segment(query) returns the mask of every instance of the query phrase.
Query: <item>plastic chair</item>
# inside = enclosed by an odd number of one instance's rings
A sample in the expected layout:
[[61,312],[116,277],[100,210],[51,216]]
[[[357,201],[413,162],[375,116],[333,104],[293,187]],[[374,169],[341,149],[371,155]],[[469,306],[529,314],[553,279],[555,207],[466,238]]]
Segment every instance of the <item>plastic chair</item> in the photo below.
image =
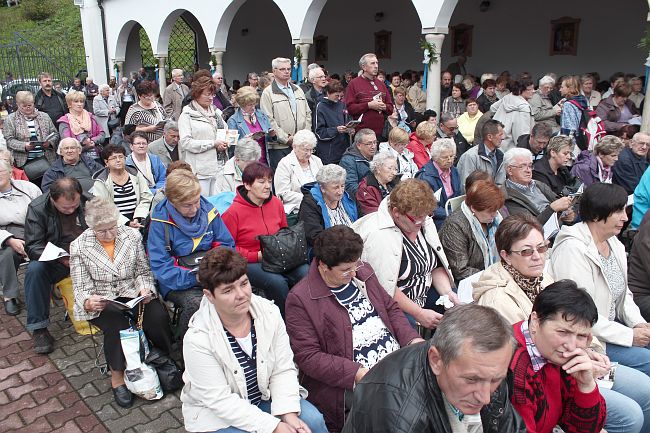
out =
[[460,207],[461,203],[465,200],[465,195],[461,195],[463,196],[460,196],[448,199],[445,205],[445,210],[448,217],[454,210],[455,210]]

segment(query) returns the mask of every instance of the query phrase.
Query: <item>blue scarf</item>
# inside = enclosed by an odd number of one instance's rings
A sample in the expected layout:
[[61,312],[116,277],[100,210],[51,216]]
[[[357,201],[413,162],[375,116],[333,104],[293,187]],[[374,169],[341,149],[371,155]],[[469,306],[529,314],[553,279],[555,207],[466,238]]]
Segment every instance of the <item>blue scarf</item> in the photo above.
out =
[[181,215],[171,203],[168,199],[166,205],[169,216],[182,233],[191,238],[198,238],[206,233],[208,226],[208,212],[214,207],[207,203],[205,199],[201,196],[201,205],[195,216],[189,219]]

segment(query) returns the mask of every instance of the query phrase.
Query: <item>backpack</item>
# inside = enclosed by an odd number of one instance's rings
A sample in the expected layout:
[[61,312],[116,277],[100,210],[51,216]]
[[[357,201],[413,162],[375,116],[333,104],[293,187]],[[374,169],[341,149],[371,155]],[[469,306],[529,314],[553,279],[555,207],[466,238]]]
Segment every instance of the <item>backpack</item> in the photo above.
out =
[[606,133],[604,123],[593,109],[589,108],[584,109],[577,101],[573,100],[567,101],[579,109],[582,114],[578,129],[575,133],[575,137],[576,143],[581,150],[587,150],[592,151],[595,145]]

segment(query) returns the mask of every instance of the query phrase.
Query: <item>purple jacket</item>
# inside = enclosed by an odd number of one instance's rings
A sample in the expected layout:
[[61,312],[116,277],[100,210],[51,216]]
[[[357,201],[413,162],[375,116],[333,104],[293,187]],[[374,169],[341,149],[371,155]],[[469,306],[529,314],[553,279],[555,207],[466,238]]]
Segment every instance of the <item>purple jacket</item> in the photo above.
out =
[[[344,423],[345,391],[353,389],[355,376],[361,365],[353,360],[352,326],[346,309],[341,306],[321,277],[315,259],[311,265],[307,276],[291,289],[286,302],[286,324],[295,361],[300,371],[301,384],[310,392],[308,398],[323,414],[329,431],[341,431]],[[367,262],[358,270],[356,278],[365,284],[368,297],[383,322],[402,347],[407,345],[419,335],[409,324],[404,314],[396,303],[380,285],[372,268]]]
[[571,174],[579,178],[583,183],[585,187],[601,181],[598,175],[598,162],[596,156],[587,150],[583,150],[578,156],[575,163],[571,169]]

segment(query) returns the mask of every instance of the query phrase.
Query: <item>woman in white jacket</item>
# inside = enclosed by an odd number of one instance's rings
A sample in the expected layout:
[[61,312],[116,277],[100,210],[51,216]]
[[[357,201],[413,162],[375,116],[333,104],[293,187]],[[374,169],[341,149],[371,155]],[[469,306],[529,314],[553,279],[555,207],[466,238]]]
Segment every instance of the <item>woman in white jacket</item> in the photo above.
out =
[[183,344],[185,371],[183,378],[185,385],[181,394],[182,408],[186,430],[193,432],[239,433],[244,432],[275,433],[328,433],[322,414],[305,399],[306,391],[300,387],[286,329],[278,308],[272,302],[251,294],[251,287],[247,275],[247,261],[235,251],[225,248],[216,248],[207,253],[201,262],[198,275],[204,287],[200,308],[192,317]]
[[534,124],[534,120],[531,107],[528,101],[531,99],[535,91],[533,82],[529,79],[525,79],[520,81],[515,81],[511,86],[511,93],[493,104],[490,109],[494,114],[493,119],[503,123],[505,136],[500,148],[504,153],[511,148],[515,147],[518,139],[521,135],[530,134]]
[[585,189],[580,202],[580,212],[583,222],[570,227],[564,226],[558,235],[550,258],[551,274],[556,279],[570,279],[586,289],[592,297],[598,309],[598,320],[593,329],[593,334],[602,342],[606,343],[606,351],[611,360],[641,371],[650,376],[650,325],[643,318],[627,284],[627,262],[624,247],[616,237],[627,220],[625,209],[628,195],[623,188],[616,185],[601,183],[595,183]]
[[[225,163],[228,159],[227,153],[228,143],[225,136],[227,126],[220,113],[212,104],[213,99],[216,89],[214,82],[208,77],[200,77],[192,83],[191,93],[192,101],[184,107],[178,121],[180,139],[179,143],[186,162],[190,164],[199,181],[203,196],[208,197],[218,193],[217,180],[222,176]],[[222,129],[221,135],[217,132]]]

